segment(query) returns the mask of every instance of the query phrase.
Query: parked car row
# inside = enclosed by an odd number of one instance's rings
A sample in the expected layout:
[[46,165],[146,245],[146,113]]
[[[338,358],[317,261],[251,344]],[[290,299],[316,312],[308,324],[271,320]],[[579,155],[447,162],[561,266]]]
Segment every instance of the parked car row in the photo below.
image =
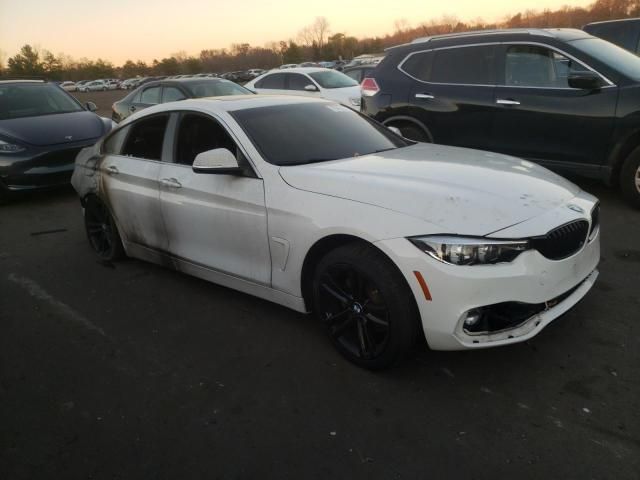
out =
[[[262,73],[242,87],[227,79],[201,76],[140,79],[135,90],[113,105],[113,119],[120,122],[110,134],[104,119],[82,121],[101,126],[101,140],[78,153],[72,182],[81,199],[89,242],[101,259],[113,261],[125,254],[161,264],[319,317],[336,349],[352,362],[374,370],[398,363],[422,333],[433,350],[456,350],[500,346],[528,340],[580,301],[595,284],[600,253],[600,211],[597,199],[542,166],[618,182],[627,200],[640,207],[640,123],[636,119],[640,101],[640,58],[608,42],[574,29],[516,29],[433,36],[389,49],[382,60],[371,56],[341,72],[329,68],[292,66]],[[44,103],[61,103],[52,123],[39,128],[57,138],[68,95],[61,87],[49,99],[14,82],[0,99],[0,155],[17,161],[0,164],[0,179],[9,190],[33,184],[30,159],[42,156],[20,132],[35,124],[32,115],[56,114]],[[68,174],[68,157],[60,155],[56,170]]]
[[528,29],[520,30],[485,31],[429,37],[389,49],[384,59],[362,82],[363,112],[385,125],[398,128],[405,137],[414,140],[498,152],[526,159],[560,172],[583,175],[619,185],[624,196],[633,205],[640,206],[640,58],[616,45],[574,29]]

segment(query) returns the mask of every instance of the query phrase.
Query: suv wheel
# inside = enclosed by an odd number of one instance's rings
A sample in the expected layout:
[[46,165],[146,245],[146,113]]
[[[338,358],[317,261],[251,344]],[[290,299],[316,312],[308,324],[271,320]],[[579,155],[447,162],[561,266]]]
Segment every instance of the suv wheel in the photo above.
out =
[[325,325],[328,336],[339,352],[353,363],[368,369],[382,369],[398,363],[408,353],[415,343],[419,331],[418,314],[413,295],[403,276],[389,259],[375,248],[361,243],[352,243],[329,252],[319,263],[313,279],[313,308],[316,315]]
[[399,129],[403,137],[415,141],[425,143],[432,143],[432,141],[427,133],[424,129],[417,125],[411,122],[403,121],[398,122],[391,122],[386,126],[391,126],[395,127]]
[[633,206],[640,209],[640,147],[637,147],[628,157],[623,164],[621,169],[619,181],[622,193],[626,200]]

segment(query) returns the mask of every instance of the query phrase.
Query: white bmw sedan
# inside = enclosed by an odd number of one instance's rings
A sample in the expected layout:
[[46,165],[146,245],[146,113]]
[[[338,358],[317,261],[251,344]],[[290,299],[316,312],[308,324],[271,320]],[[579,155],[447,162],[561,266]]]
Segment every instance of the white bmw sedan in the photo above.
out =
[[552,172],[529,162],[491,153],[411,142],[347,107],[323,100],[258,95],[188,100],[154,106],[128,118],[98,144],[79,153],[72,181],[81,199],[89,242],[102,259],[113,260],[124,254],[157,263],[284,305],[300,312],[312,312],[322,321],[333,344],[346,358],[372,370],[396,363],[410,350],[422,329],[431,348],[438,350],[469,349],[504,345],[527,340],[577,303],[595,283],[600,253],[597,199]]

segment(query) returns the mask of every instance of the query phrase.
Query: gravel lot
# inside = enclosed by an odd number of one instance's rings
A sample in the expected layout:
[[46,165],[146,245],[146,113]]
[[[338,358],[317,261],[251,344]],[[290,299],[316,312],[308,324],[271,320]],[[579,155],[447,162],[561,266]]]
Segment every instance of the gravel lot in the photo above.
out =
[[131,91],[117,90],[111,91],[81,92],[69,92],[74,96],[83,104],[90,100],[98,106],[97,114],[110,118],[111,118],[111,105],[125,97]]
[[[339,358],[314,319],[240,293],[137,260],[108,264],[98,262],[85,239],[79,202],[71,189],[31,196],[0,208],[0,479],[101,479],[410,478],[638,479],[640,468],[640,328],[639,321],[640,213],[627,207],[615,192],[593,182],[578,182],[602,199],[602,273],[594,289],[577,307],[526,344],[484,351],[441,353],[420,349],[401,367],[378,374],[362,370]],[[121,92],[77,94],[100,104],[102,113]]]

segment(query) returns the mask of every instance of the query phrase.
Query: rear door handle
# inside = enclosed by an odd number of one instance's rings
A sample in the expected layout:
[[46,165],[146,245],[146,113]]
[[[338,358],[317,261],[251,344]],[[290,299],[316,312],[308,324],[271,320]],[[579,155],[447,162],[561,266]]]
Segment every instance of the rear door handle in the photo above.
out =
[[119,173],[119,171],[116,166],[111,165],[111,166],[106,167],[106,170],[109,175],[115,175]]
[[497,104],[504,105],[509,105],[513,106],[516,105],[520,105],[520,102],[518,101],[513,100],[509,99],[497,99],[496,102]]
[[432,99],[436,98],[432,95],[427,93],[417,93],[416,95],[415,93],[415,98],[424,99]]
[[165,178],[160,180],[161,185],[162,185],[169,188],[181,188],[182,186],[180,182],[179,182],[174,178]]

